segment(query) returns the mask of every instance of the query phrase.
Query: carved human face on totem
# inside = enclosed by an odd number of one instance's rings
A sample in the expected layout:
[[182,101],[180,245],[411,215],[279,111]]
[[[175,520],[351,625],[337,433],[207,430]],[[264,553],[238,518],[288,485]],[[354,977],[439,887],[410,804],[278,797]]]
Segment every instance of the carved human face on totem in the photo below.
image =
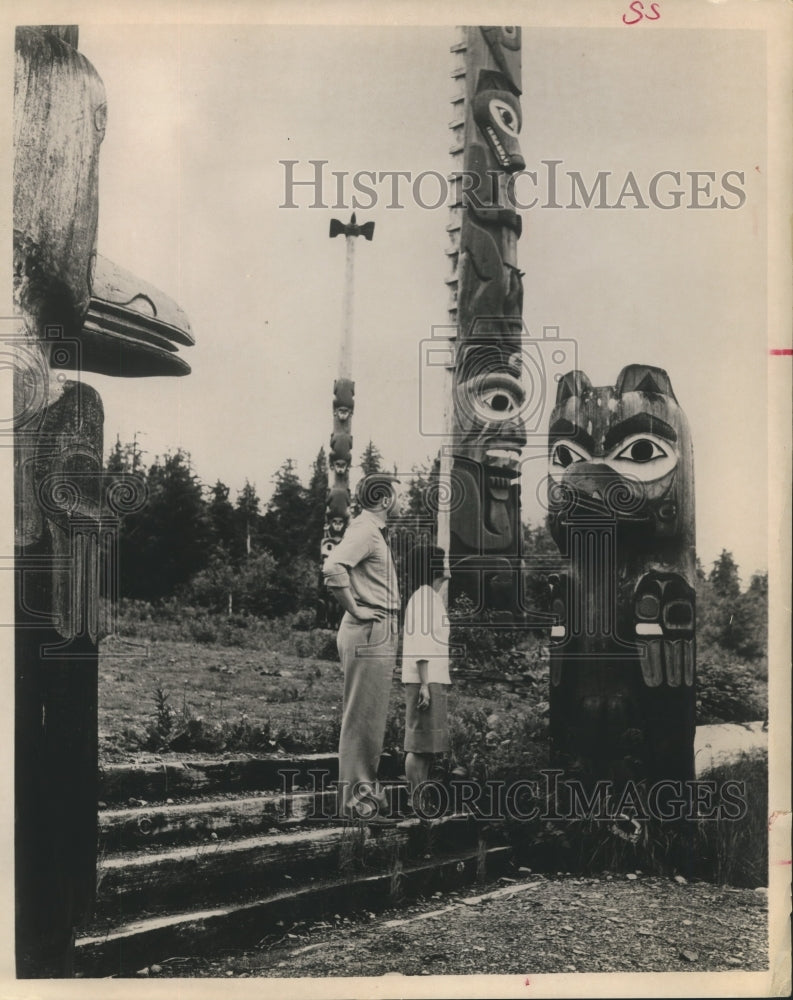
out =
[[[526,442],[523,414],[525,395],[513,357],[496,337],[489,343],[480,343],[466,350],[459,368],[460,377],[454,389],[454,436],[455,474],[462,493],[460,509],[453,514],[453,529],[466,549],[485,553],[510,550],[515,541],[513,537],[518,498],[521,450]],[[480,525],[478,537],[473,531],[472,525]]]
[[332,469],[337,476],[345,477],[348,472],[350,464],[347,460],[340,459],[332,462]]
[[674,539],[693,532],[693,459],[687,421],[675,398],[669,378],[662,369],[633,364],[623,369],[613,387],[593,387],[584,372],[570,372],[561,380],[549,429],[549,506],[552,530],[558,542],[566,524],[584,517],[600,516],[614,520],[624,528],[636,528],[638,537]]
[[522,415],[525,403],[525,392],[520,379],[520,354],[511,350],[512,345],[492,333],[489,341],[479,337],[478,342],[465,348],[458,369],[459,374],[454,391],[454,444],[456,453],[463,454],[486,465],[515,470],[526,438]]
[[524,170],[526,165],[520,146],[519,136],[522,124],[522,114],[518,97],[513,91],[506,77],[499,72],[483,71],[480,75],[473,103],[474,120],[494,159],[496,168],[508,173]]
[[352,412],[350,408],[343,406],[339,406],[334,409],[334,415],[340,422],[345,423],[349,420]]

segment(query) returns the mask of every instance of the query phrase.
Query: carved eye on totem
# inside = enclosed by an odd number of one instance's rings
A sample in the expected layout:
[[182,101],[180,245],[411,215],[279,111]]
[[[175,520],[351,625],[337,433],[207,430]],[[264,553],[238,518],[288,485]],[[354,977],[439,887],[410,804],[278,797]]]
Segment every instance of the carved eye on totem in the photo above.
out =
[[674,469],[677,463],[677,456],[667,441],[648,434],[637,434],[621,442],[606,458],[609,465],[617,471],[625,473],[644,481],[654,480],[665,475]]
[[495,389],[487,392],[482,395],[480,402],[483,407],[488,407],[491,412],[502,418],[517,412],[520,407],[519,401],[513,393],[504,389]]
[[517,380],[507,374],[492,374],[483,378],[472,394],[472,403],[477,415],[486,422],[503,422],[519,416],[525,401],[525,394],[521,385]]
[[583,461],[589,461],[591,457],[579,446],[574,444],[568,440],[560,440],[555,443],[551,452],[550,461],[551,473],[558,475],[570,466]]
[[514,109],[506,102],[498,98],[495,98],[490,101],[489,108],[490,114],[494,121],[500,125],[501,129],[510,136],[518,139],[521,123]]
[[498,72],[486,72],[480,76],[479,87],[473,101],[473,111],[474,119],[492,153],[499,168],[510,173],[525,169],[525,161],[520,148],[519,135],[522,121],[520,105],[516,95],[511,92],[509,80]]

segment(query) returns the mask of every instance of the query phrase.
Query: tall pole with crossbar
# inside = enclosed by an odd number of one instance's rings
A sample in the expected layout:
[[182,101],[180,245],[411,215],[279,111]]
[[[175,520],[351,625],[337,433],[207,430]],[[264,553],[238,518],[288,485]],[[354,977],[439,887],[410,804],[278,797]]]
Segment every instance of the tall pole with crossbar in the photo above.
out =
[[[368,242],[373,239],[374,223],[370,222],[358,225],[354,212],[346,225],[335,218],[330,221],[329,237],[345,236],[345,272],[343,300],[342,327],[337,374],[333,389],[333,415],[328,474],[328,493],[325,512],[325,522],[321,547],[321,557],[323,562],[344,534],[349,519],[350,501],[350,471],[352,451],[351,421],[354,408],[353,354],[354,332],[354,266],[356,237],[363,236]],[[321,602],[320,617],[326,619],[335,612],[327,603]]]

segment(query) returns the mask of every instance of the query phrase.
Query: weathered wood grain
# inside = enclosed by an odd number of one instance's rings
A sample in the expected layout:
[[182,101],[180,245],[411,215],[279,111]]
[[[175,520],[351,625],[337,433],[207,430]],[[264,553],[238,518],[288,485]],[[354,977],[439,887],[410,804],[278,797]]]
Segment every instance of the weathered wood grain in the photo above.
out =
[[[285,828],[335,815],[336,797],[335,789],[326,791],[310,791],[285,794],[274,792],[250,797],[104,810],[99,813],[100,847],[106,851],[117,851],[168,844],[183,845],[195,842],[204,842],[214,834],[221,838],[246,836],[276,828]],[[391,808],[395,810],[407,797],[407,784],[385,786]],[[402,797],[397,804],[398,793]]]
[[191,903],[240,898],[253,891],[283,887],[287,878],[303,882],[312,877],[327,876],[329,871],[351,870],[360,865],[376,871],[389,868],[397,857],[408,857],[468,845],[476,836],[476,824],[461,817],[445,816],[429,824],[409,819],[393,827],[380,828],[363,825],[333,826],[289,833],[267,834],[224,843],[219,841],[207,845],[173,848],[166,851],[104,857],[98,867],[97,913],[104,916],[144,909],[149,911],[171,909]]
[[213,949],[231,945],[244,948],[255,945],[265,934],[273,932],[278,921],[289,922],[307,918],[321,918],[329,914],[345,914],[365,909],[376,911],[394,905],[398,898],[410,899],[419,894],[456,889],[481,877],[483,865],[489,878],[501,874],[510,862],[512,854],[510,847],[496,846],[485,851],[469,850],[404,865],[396,897],[391,873],[363,874],[324,880],[289,891],[281,891],[250,902],[150,918],[79,938],[76,947],[76,967],[83,976],[128,975],[141,967],[174,955],[206,954]]
[[311,771],[316,772],[315,782],[319,787],[323,771],[328,782],[336,779],[338,770],[337,754],[308,754],[298,757],[241,757],[224,760],[210,759],[182,761],[165,759],[161,762],[109,764],[99,768],[100,800],[109,803],[126,802],[131,797],[151,802],[192,795],[232,791],[273,790],[288,790],[292,783],[312,785]]

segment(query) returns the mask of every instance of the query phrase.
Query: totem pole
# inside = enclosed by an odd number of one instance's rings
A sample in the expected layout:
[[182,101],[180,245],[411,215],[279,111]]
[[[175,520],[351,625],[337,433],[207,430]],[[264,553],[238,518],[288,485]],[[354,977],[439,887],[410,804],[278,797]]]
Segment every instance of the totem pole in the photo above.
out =
[[695,682],[695,537],[693,453],[687,420],[675,397],[668,374],[660,368],[635,364],[623,368],[613,386],[594,387],[582,371],[571,371],[560,380],[549,428],[549,527],[569,569],[552,582],[552,607],[557,623],[552,629],[550,711],[552,746],[556,763],[574,769],[581,765],[594,777],[615,780],[685,780],[694,778]]
[[[342,538],[349,520],[350,510],[350,472],[352,453],[351,421],[354,408],[354,382],[352,378],[354,261],[355,238],[362,235],[367,241],[373,240],[374,222],[358,225],[354,214],[346,225],[334,219],[330,222],[329,237],[334,238],[339,235],[345,235],[346,253],[342,332],[337,378],[334,382],[332,407],[333,413],[333,426],[330,442],[328,489],[323,536],[321,544],[321,558],[323,562]],[[321,597],[318,617],[320,625],[331,626],[337,624],[339,609],[335,602]],[[319,593],[325,595],[321,573]]]
[[139,507],[144,500],[136,477],[105,479],[103,472],[103,407],[98,392],[78,379],[67,379],[63,370],[121,376],[186,374],[190,368],[176,356],[174,343],[194,343],[185,315],[165,295],[95,254],[98,208],[98,157],[106,120],[105,88],[93,67],[78,51],[77,27],[29,27],[17,29],[14,118],[14,330],[10,343],[14,364],[15,545],[15,843],[17,974],[21,979],[69,975],[75,927],[91,913],[95,889],[97,828],[97,653],[103,626],[99,596],[114,593],[117,569],[112,563],[118,517]]
[[452,405],[448,420],[450,443],[442,454],[441,480],[449,483],[448,525],[439,511],[438,543],[448,549],[451,574],[450,602],[465,594],[477,610],[496,609],[519,614],[518,586],[520,559],[520,456],[527,439],[521,415],[525,400],[522,382],[522,276],[517,266],[517,241],[521,233],[521,218],[515,208],[512,174],[526,166],[520,149],[521,35],[519,27],[468,27],[460,28],[460,40],[451,48],[455,58],[452,132],[453,182],[449,257],[450,319],[456,330],[451,378]]

